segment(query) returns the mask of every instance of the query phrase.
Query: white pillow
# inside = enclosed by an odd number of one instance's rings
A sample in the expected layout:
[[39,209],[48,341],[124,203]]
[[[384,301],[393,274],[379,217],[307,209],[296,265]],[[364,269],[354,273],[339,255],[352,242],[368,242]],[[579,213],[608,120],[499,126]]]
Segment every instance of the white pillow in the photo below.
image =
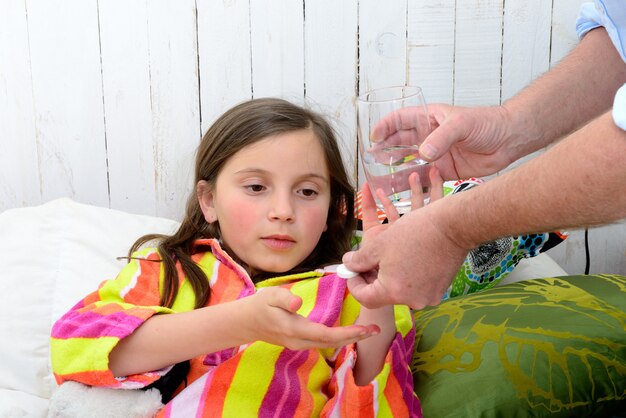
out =
[[0,416],[28,416],[41,416],[41,401],[49,399],[56,387],[49,363],[49,336],[53,323],[83,297],[96,288],[101,281],[114,277],[126,262],[115,258],[127,254],[128,249],[139,236],[149,233],[173,233],[179,224],[171,220],[127,213],[119,211],[76,203],[68,199],[57,199],[41,206],[8,210],[0,214],[0,305],[4,311],[0,323]]

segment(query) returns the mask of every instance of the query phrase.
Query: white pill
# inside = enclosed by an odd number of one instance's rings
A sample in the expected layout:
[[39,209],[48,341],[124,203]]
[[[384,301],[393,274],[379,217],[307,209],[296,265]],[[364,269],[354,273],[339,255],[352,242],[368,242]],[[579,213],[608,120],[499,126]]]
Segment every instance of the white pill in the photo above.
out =
[[359,274],[350,270],[343,264],[342,264],[338,266],[337,267],[336,272],[338,276],[342,278],[347,279],[354,277],[358,275]]

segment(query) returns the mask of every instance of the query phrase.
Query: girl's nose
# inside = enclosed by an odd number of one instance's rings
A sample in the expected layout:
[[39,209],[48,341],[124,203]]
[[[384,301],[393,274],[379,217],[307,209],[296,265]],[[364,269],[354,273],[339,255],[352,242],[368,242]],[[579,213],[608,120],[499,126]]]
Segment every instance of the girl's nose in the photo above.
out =
[[272,203],[269,212],[269,216],[271,219],[290,222],[294,220],[295,216],[293,204],[291,200],[291,196],[287,194],[277,193],[272,200]]

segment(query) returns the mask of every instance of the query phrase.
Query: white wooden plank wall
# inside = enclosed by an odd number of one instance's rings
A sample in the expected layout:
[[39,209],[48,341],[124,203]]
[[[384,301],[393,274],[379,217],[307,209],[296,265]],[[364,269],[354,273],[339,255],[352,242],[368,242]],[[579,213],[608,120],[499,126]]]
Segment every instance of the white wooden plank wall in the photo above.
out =
[[[218,116],[235,103],[254,97],[278,96],[302,103],[328,115],[340,135],[345,160],[359,177],[356,155],[355,95],[371,88],[409,83],[422,86],[427,101],[471,105],[499,105],[560,60],[576,43],[574,23],[581,0],[387,0],[301,0],[232,0],[218,1],[196,0],[0,0],[0,211],[15,207],[36,205],[64,195],[81,202],[138,213],[180,219],[191,185],[194,152],[201,135]],[[591,230],[592,272],[615,272],[626,274],[626,224]],[[579,273],[584,267],[583,233],[575,230],[565,244],[549,252],[568,272]]]

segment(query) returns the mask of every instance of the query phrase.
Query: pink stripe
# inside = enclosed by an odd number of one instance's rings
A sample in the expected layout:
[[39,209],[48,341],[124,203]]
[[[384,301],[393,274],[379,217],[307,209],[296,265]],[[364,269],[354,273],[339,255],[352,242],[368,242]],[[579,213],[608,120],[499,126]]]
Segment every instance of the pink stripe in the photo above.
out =
[[286,417],[293,416],[300,400],[302,390],[297,373],[298,367],[305,362],[309,354],[308,350],[296,351],[284,349],[277,360],[274,369],[274,376],[259,410],[258,417]]
[[334,326],[340,314],[343,304],[343,296],[347,288],[346,280],[339,278],[336,274],[321,277],[318,281],[318,286],[315,306],[308,317],[312,321],[329,326]]
[[54,324],[51,333],[52,338],[85,338],[112,337],[123,338],[131,333],[144,322],[144,320],[121,312],[111,314],[103,315],[93,312],[89,312],[79,313],[74,311],[70,311]]

